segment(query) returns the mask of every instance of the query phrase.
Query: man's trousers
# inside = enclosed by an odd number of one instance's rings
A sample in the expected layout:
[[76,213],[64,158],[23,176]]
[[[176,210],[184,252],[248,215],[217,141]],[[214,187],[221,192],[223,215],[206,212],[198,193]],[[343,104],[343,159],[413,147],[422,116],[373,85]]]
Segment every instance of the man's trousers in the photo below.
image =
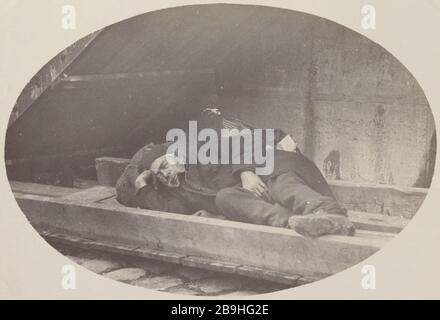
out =
[[262,199],[255,194],[239,186],[221,189],[216,196],[216,205],[220,213],[229,219],[243,222],[280,227],[286,227],[290,216],[308,214],[322,210],[331,214],[339,214],[346,215],[346,210],[341,207],[332,195],[330,190],[327,192],[319,192],[315,190],[305,181],[293,171],[289,171],[269,179],[266,183],[273,202],[270,203]]

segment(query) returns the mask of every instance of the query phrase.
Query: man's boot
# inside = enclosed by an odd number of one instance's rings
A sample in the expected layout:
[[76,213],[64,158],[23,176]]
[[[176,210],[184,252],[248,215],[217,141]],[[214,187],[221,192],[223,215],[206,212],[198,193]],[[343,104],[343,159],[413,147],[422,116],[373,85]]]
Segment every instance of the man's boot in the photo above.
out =
[[323,210],[320,210],[314,213],[303,215],[294,215],[290,217],[288,223],[290,228],[302,235],[310,237],[318,237],[324,235],[332,234],[349,236],[353,236],[355,232],[355,228],[353,224],[346,216],[328,213]]

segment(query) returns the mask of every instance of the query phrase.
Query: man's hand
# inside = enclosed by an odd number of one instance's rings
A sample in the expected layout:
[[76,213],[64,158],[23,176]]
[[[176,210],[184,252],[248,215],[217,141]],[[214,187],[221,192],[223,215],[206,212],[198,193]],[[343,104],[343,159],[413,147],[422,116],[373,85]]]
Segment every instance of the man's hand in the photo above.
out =
[[144,187],[148,185],[148,179],[154,174],[149,170],[145,170],[136,178],[135,182],[135,186],[136,192],[138,192]]
[[164,155],[157,158],[152,162],[150,166],[150,170],[152,173],[152,174],[156,176],[160,171],[161,168],[167,163],[166,156]]
[[251,171],[243,171],[240,176],[243,188],[252,192],[264,200],[269,201],[267,202],[272,202],[268,189],[266,185],[261,179],[258,175]]

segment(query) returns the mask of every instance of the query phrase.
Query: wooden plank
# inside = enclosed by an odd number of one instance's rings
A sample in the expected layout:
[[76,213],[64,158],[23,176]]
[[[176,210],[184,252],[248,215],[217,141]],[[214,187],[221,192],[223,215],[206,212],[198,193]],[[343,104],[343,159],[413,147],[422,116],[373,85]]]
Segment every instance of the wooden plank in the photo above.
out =
[[81,189],[87,189],[99,185],[97,181],[96,180],[92,180],[76,178],[73,180],[73,184],[74,188]]
[[348,211],[349,218],[354,224],[357,229],[383,232],[392,233],[398,233],[408,224],[410,220],[396,216],[389,216],[380,214],[376,214],[364,212],[354,211]]
[[[379,184],[363,183],[357,183],[345,181],[336,181],[332,180],[329,184],[335,196],[342,205],[349,210],[381,214],[389,216],[394,216],[409,219],[413,217],[427,195],[428,189]],[[99,184],[109,186],[115,186],[116,182],[129,162],[129,159],[104,157],[96,159],[96,167],[98,180]]]
[[26,182],[10,181],[11,188],[14,193],[31,194],[38,195],[55,197],[59,197],[69,195],[74,193],[78,191],[78,189],[72,188],[60,187],[56,186],[39,184]]
[[122,73],[114,73],[96,74],[92,74],[70,75],[62,78],[61,81],[66,82],[80,82],[103,81],[114,81],[126,79],[140,79],[145,78],[168,77],[207,74],[211,75],[215,75],[215,70],[210,68],[204,68],[206,69],[190,70],[170,70],[152,71],[144,72]]
[[293,276],[300,275],[304,277],[324,277],[343,270],[363,260],[380,249],[391,238],[387,237],[368,238],[360,236],[351,237],[335,236],[326,236],[315,239],[306,238],[289,229],[277,228],[229,221],[125,207],[120,205],[108,204],[103,201],[95,202],[101,190],[95,189],[95,196],[89,196],[88,202],[80,197],[69,196],[61,198],[53,198],[31,195],[18,195],[16,199],[22,210],[37,230],[55,232],[104,243],[109,242],[119,245],[170,253],[186,257],[192,256],[232,263],[242,266],[249,266],[275,272],[285,273]]
[[37,155],[30,157],[24,158],[10,159],[6,159],[5,162],[7,166],[24,165],[43,163],[52,161],[69,160],[75,160],[87,158],[94,157],[98,156],[102,154],[106,154],[118,152],[123,152],[124,148],[120,146],[112,146],[98,149],[96,148],[92,150],[83,150],[71,153],[57,153],[41,155]]
[[329,184],[335,196],[342,205],[349,210],[376,213],[391,216],[395,216],[409,219],[413,217],[416,213],[427,195],[428,189],[402,186],[366,183],[357,183],[345,181],[336,181],[332,180]]
[[396,236],[393,233],[381,232],[366,230],[357,230],[355,235],[359,238],[368,239],[373,243],[373,242],[378,244],[376,245],[380,245],[380,243],[386,242],[391,240]]
[[[349,219],[353,222],[357,230],[363,230],[380,232],[387,233],[398,233],[408,224],[409,220],[404,218],[387,216],[378,214],[374,214],[363,212],[349,211],[348,214]],[[108,204],[117,205],[119,204],[114,196],[100,201],[99,202]]]
[[71,194],[65,195],[62,199],[66,201],[74,201],[80,203],[91,203],[106,200],[104,199],[114,198],[116,193],[115,189],[111,187],[103,186],[97,186],[87,189],[83,189]]

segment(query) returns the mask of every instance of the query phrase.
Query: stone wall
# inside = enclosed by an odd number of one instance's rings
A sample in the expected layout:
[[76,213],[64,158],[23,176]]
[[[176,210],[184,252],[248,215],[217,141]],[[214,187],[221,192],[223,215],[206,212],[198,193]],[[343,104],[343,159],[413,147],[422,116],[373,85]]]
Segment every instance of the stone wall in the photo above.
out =
[[379,45],[360,35],[332,22],[299,15],[294,19],[287,13],[280,17],[276,25],[253,36],[248,42],[244,42],[218,69],[219,81],[217,90],[219,103],[226,108],[229,115],[240,117],[260,126],[271,127],[280,127],[294,135],[304,153],[314,160],[327,178],[331,179],[425,187],[430,185],[435,159],[435,130],[433,117],[423,91],[407,69],[395,58]]

